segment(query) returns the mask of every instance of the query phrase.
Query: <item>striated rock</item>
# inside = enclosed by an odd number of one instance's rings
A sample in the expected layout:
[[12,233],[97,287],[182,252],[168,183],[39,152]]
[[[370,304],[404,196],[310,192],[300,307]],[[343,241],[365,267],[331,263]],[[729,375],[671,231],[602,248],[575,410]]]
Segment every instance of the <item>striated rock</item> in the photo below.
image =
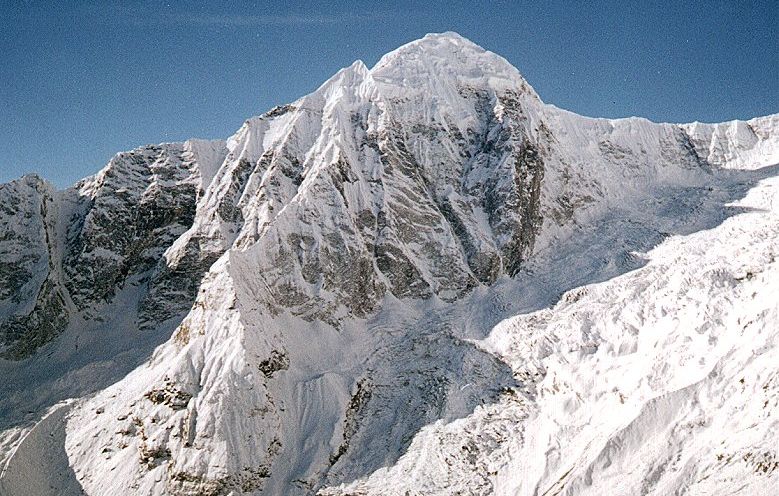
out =
[[29,357],[39,348],[64,332],[73,318],[94,321],[107,320],[102,310],[113,302],[118,293],[130,286],[142,288],[131,304],[136,305],[140,328],[150,328],[174,317],[181,318],[193,301],[202,276],[223,251],[223,247],[202,246],[195,235],[184,245],[184,253],[168,257],[164,253],[193,225],[197,201],[204,193],[204,173],[199,154],[209,161],[221,160],[226,152],[219,152],[220,142],[194,142],[145,147],[118,155],[96,176],[84,180],[66,191],[58,192],[34,175],[1,187],[0,194],[5,200],[0,235],[3,254],[0,269],[2,306],[4,357],[18,360]]
[[[63,448],[86,494],[290,494],[379,492],[398,483],[409,493],[456,489],[464,493],[487,493],[498,488],[499,460],[521,472],[524,459],[547,459],[559,481],[542,487],[569,491],[587,484],[587,472],[565,472],[554,442],[540,441],[517,427],[581,407],[588,389],[567,384],[564,366],[578,356],[600,356],[582,316],[580,341],[563,347],[565,320],[547,330],[557,314],[544,311],[560,297],[584,315],[598,304],[586,290],[566,291],[632,271],[647,263],[642,254],[663,240],[714,227],[732,213],[724,207],[766,173],[777,159],[779,121],[775,115],[743,123],[674,125],[635,119],[589,119],[546,105],[507,61],[452,33],[427,36],[386,55],[370,70],[358,60],[302,99],[250,119],[226,142],[195,141],[146,147],[117,155],[102,172],[59,194],[32,177],[3,187],[0,233],[1,266],[4,353],[36,366],[45,342],[56,352],[87,323],[103,321],[102,331],[144,340],[161,333],[171,337],[125,377],[75,404],[68,415]],[[508,350],[483,340],[502,320],[532,311],[512,336],[532,327],[550,339],[528,335]],[[754,458],[750,471],[770,473],[771,455]],[[517,460],[510,449],[526,441],[542,443]],[[70,376],[83,382],[97,365],[87,361]],[[54,379],[37,383],[41,391],[70,392]],[[572,459],[606,468],[604,460],[571,452]],[[616,337],[612,348],[627,356],[631,348]],[[618,425],[600,433],[618,445]],[[433,460],[416,472],[414,454]],[[558,378],[547,371],[561,363]],[[646,405],[638,392],[631,400]]]
[[58,275],[56,235],[57,208],[54,188],[36,176],[26,176],[16,182],[0,186],[0,201],[3,205],[0,216],[0,288],[0,341],[3,345],[2,357],[12,359],[23,359],[33,354],[37,348],[47,343],[64,331],[70,321]]

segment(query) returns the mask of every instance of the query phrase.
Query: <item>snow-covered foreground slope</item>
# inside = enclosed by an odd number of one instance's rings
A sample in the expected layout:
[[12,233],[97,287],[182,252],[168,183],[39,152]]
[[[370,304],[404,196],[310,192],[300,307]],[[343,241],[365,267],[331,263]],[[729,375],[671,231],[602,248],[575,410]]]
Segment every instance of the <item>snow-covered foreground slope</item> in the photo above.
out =
[[[718,422],[743,421],[771,443],[770,421],[748,418],[761,412],[731,394],[723,407],[711,392],[728,386],[729,374],[751,350],[735,345],[745,310],[746,287],[753,287],[755,305],[771,305],[769,248],[775,243],[773,193],[779,158],[779,115],[722,124],[657,124],[638,118],[614,120],[584,118],[545,104],[509,62],[452,33],[426,36],[383,57],[372,70],[358,62],[336,74],[311,95],[249,120],[227,141],[159,145],[118,155],[101,173],[59,193],[36,178],[25,178],[0,189],[8,207],[0,211],[1,296],[4,383],[0,400],[0,494],[24,494],[31,487],[41,494],[219,494],[404,493],[619,494],[692,487],[711,468],[704,456]],[[717,462],[734,471],[732,486],[769,483],[776,449],[748,455],[765,478],[751,480],[734,460],[747,454],[731,444]],[[712,417],[697,430],[672,429],[696,410]],[[752,322],[763,327],[768,358],[775,308]],[[768,361],[753,360],[754,375],[768,374]],[[742,417],[727,413],[732,403],[748,410]],[[735,425],[721,431],[747,443]],[[753,264],[740,274],[739,259]]]
[[399,462],[360,481],[326,490],[323,494],[461,494],[574,495],[633,494],[758,495],[775,494],[779,485],[779,296],[779,178],[764,179],[734,206],[745,210],[712,229],[670,238],[644,255],[647,266],[602,283],[569,290],[553,307],[503,320],[477,345],[509,364],[519,385],[493,404],[478,407],[471,416],[452,422],[438,422],[421,430]]

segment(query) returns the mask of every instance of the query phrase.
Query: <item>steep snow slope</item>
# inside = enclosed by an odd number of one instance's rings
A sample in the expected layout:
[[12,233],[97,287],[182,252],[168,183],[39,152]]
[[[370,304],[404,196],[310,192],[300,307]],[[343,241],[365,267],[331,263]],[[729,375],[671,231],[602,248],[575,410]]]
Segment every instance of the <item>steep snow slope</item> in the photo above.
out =
[[604,283],[569,290],[554,307],[504,320],[478,345],[510,364],[519,386],[494,404],[477,408],[471,416],[451,423],[440,421],[418,433],[406,454],[393,466],[380,470],[365,479],[322,494],[474,494],[563,494],[567,495],[638,494],[773,494],[779,486],[779,416],[779,378],[775,365],[779,357],[779,285],[779,179],[773,177],[760,182],[743,200],[733,204],[744,211],[710,230],[670,238],[646,254],[647,266]]
[[[528,345],[547,329],[528,331],[506,319],[551,307],[566,290],[613,278],[646,264],[644,253],[667,238],[692,241],[741,210],[725,206],[742,197],[761,180],[773,176],[779,157],[779,116],[715,125],[655,124],[642,119],[588,119],[546,105],[509,62],[452,33],[426,36],[385,56],[370,70],[359,61],[337,74],[309,96],[249,120],[225,144],[194,141],[122,154],[103,173],[78,185],[63,211],[86,212],[57,233],[58,287],[67,298],[69,324],[49,337],[51,342],[21,363],[0,363],[12,378],[0,411],[6,428],[0,438],[6,463],[0,489],[18,495],[21,480],[35,476],[19,461],[39,457],[63,474],[56,488],[79,488],[89,494],[306,494],[359,479],[350,489],[382,492],[397,484],[413,492],[462,490],[512,492],[516,471],[531,471],[539,489],[566,470],[560,463],[578,462],[563,481],[565,491],[592,486],[586,467],[594,463],[587,435],[606,442],[628,424],[595,425],[585,417],[605,380],[599,375],[583,386],[569,378],[580,397],[559,420],[557,397],[546,403],[537,383],[548,367],[540,356],[518,368],[512,338]],[[34,423],[53,402],[107,387],[95,395],[49,411],[43,424]],[[567,335],[548,339],[571,344],[549,351],[554,359],[567,360],[568,348],[589,346]],[[108,369],[126,372],[175,327],[174,335],[122,381]],[[471,436],[460,427],[479,426],[466,450],[445,440]],[[24,232],[39,240],[46,221],[34,220]],[[90,359],[69,349],[86,336]],[[113,231],[121,218],[134,218],[133,229]],[[507,441],[499,446],[484,438],[499,430]],[[639,433],[642,442],[666,443],[665,437]],[[434,458],[425,467],[411,466],[421,453]],[[31,193],[23,195],[33,210],[43,201]],[[41,432],[51,432],[60,447],[41,441]],[[558,456],[546,452],[558,444],[572,450]],[[617,312],[604,293],[596,303]],[[640,409],[646,396],[637,396],[631,405]],[[485,475],[483,459],[496,460]]]
[[[51,405],[60,400],[89,393],[113,383],[145,360],[156,345],[167,338],[189,308],[201,277],[211,263],[201,264],[198,270],[181,270],[163,260],[163,251],[191,224],[199,191],[207,186],[207,171],[217,168],[211,162],[223,159],[224,142],[191,141],[184,144],[149,146],[115,156],[101,172],[60,193],[38,177],[30,176],[0,187],[3,209],[0,213],[0,252],[2,256],[3,299],[0,303],[0,340],[5,360],[0,360],[0,426],[6,431],[0,439],[15,438],[16,429],[26,430]],[[196,256],[189,259],[190,266],[196,265]]]

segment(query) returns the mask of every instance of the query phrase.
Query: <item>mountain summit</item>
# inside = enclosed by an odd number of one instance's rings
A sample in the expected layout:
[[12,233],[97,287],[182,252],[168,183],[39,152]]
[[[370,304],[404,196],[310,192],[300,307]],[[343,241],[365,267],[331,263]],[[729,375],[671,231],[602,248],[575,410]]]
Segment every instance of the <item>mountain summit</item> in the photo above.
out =
[[777,484],[776,416],[779,412],[776,282],[777,278],[779,115],[719,124],[655,124],[643,119],[590,119],[546,105],[510,63],[454,33],[429,34],[386,55],[370,70],[358,60],[305,97],[249,120],[229,139],[152,145],[116,155],[102,171],[61,192],[34,175],[0,186],[0,372],[1,494],[545,494],[713,494],[728,486],[758,493]]

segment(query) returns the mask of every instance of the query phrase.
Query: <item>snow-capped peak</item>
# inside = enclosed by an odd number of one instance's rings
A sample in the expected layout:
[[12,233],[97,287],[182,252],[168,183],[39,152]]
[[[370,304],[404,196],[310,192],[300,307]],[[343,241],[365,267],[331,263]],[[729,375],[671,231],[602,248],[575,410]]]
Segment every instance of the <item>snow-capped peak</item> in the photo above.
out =
[[[599,449],[604,445],[643,444],[641,476],[679,478],[665,435],[657,436],[654,394],[684,390],[705,363],[742,364],[719,352],[742,337],[721,332],[724,321],[759,322],[775,302],[770,286],[754,313],[711,313],[709,292],[723,303],[746,304],[771,278],[759,269],[774,262],[778,238],[773,183],[748,204],[733,203],[758,181],[775,173],[779,131],[777,116],[721,125],[654,124],[643,119],[588,119],[543,104],[518,71],[504,59],[451,32],[427,35],[386,55],[370,70],[360,60],[338,72],[310,95],[248,120],[230,140],[149,146],[116,156],[92,181],[58,194],[31,178],[0,189],[0,352],[21,362],[0,361],[0,494],[90,494],[274,494],[391,493],[488,494],[573,494],[586,485],[611,483],[597,468],[629,466],[619,449]],[[762,472],[777,469],[775,448],[722,442],[714,436],[701,452],[701,476],[723,464],[742,480],[744,468],[729,462],[754,456]],[[732,387],[766,391],[762,412],[776,419],[778,386],[762,376],[774,370],[753,360],[750,347],[741,357],[756,365],[750,380],[725,371]],[[776,332],[763,325],[758,334],[765,363],[776,363]],[[641,270],[651,248],[671,237],[666,264]],[[691,436],[707,423],[682,415],[677,425]],[[594,407],[622,411],[609,422],[590,422]],[[659,485],[626,492],[600,490],[597,494],[670,493]],[[641,312],[623,302],[625,293],[650,304]],[[614,390],[608,381],[626,376],[642,379]],[[714,229],[725,217],[744,214],[725,230]],[[629,431],[621,431],[640,408],[647,410]],[[605,279],[615,281],[598,288],[575,289]],[[688,365],[668,367],[670,353]],[[738,266],[722,267],[721,261],[739,256]],[[695,254],[712,246],[710,258]]]
[[371,74],[375,79],[385,83],[399,85],[408,90],[424,90],[435,89],[436,83],[442,80],[457,81],[463,85],[488,86],[498,90],[510,88],[524,90],[540,101],[537,95],[515,67],[502,57],[485,49],[454,32],[428,34],[420,39],[410,42],[383,56],[371,70]]

